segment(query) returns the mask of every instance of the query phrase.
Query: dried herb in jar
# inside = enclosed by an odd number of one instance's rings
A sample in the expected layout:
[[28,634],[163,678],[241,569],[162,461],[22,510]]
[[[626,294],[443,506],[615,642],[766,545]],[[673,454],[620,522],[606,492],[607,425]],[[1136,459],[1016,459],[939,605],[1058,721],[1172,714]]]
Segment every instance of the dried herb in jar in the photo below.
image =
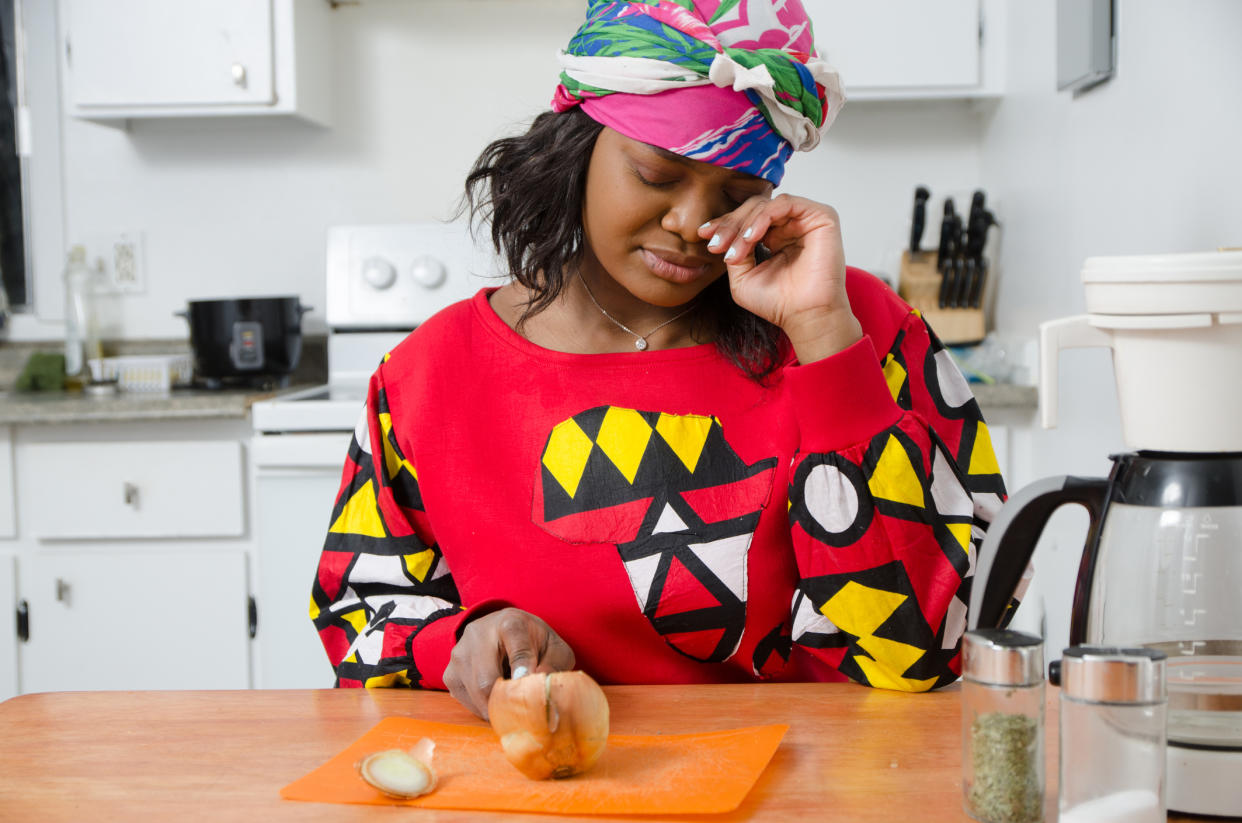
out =
[[1035,720],[1027,715],[993,712],[978,715],[970,726],[973,778],[968,797],[971,807],[979,817],[992,823],[1032,823],[1042,820],[1043,800],[1039,768],[1038,726]]

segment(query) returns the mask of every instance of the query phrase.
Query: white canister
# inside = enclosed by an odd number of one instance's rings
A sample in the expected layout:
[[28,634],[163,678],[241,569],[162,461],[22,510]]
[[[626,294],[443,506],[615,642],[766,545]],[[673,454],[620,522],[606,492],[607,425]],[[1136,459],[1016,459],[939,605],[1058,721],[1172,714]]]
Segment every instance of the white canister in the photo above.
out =
[[1082,271],[1088,313],[1041,324],[1040,410],[1044,427],[1055,427],[1058,392],[1058,354],[1064,348],[1099,346],[1111,348],[1125,445],[1130,449],[1181,452],[1242,451],[1242,380],[1242,259],[1240,250],[1202,253],[1088,258]]

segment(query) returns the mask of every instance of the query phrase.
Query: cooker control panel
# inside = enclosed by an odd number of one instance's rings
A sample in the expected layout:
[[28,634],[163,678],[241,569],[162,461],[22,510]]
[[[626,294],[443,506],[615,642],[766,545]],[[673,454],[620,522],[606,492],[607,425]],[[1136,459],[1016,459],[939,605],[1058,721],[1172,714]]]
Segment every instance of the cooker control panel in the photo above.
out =
[[327,248],[327,322],[331,329],[411,329],[451,303],[468,298],[485,285],[499,285],[494,257],[488,250],[477,248],[464,223],[428,223],[340,226],[329,229]]

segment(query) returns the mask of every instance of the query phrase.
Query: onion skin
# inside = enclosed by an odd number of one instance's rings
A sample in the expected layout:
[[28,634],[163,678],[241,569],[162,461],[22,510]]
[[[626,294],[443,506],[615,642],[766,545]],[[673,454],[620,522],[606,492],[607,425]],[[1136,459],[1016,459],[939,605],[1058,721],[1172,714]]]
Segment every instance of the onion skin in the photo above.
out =
[[493,685],[488,704],[489,720],[500,741],[507,759],[527,777],[534,780],[567,777],[587,771],[598,761],[606,745],[609,728],[609,709],[606,697],[597,683],[585,671],[538,673],[511,680],[499,680]]

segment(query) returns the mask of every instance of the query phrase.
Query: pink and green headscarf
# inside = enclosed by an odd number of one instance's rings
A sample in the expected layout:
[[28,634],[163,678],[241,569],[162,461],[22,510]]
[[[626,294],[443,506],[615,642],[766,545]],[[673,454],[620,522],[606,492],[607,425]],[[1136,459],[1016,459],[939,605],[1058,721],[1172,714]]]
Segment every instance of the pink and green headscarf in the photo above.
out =
[[562,74],[551,105],[560,112],[579,104],[591,118],[625,135],[690,158],[753,174],[778,185],[792,151],[813,149],[845,100],[837,74],[815,52],[811,23],[798,0],[589,0],[586,20],[561,55]]

